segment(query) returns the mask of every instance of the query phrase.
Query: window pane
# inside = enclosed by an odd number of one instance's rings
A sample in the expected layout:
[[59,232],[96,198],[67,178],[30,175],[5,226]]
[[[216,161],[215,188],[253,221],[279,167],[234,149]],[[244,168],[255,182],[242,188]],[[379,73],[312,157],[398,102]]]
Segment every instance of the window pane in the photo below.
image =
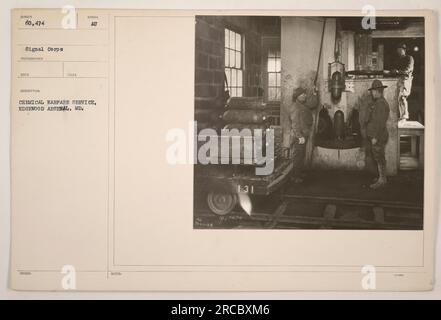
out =
[[281,60],[280,58],[276,58],[275,61],[275,70],[276,72],[280,72],[281,70]]
[[240,52],[237,52],[235,53],[236,57],[236,68],[241,68],[241,56]]
[[243,86],[242,77],[242,70],[238,70],[237,73],[237,80],[238,86],[242,86],[241,87]]
[[268,100],[275,100],[276,91],[275,90],[277,89],[273,88],[269,88],[268,91]]
[[232,69],[231,85],[232,86],[236,87],[237,85],[238,87],[237,83],[236,70]]
[[276,89],[276,96],[275,100],[280,100],[281,98],[281,89],[280,87]]
[[236,66],[236,55],[235,55],[233,50],[230,49],[229,51],[230,53],[230,67],[233,68]]
[[228,49],[225,49],[225,67],[226,67],[230,66],[229,51]]
[[236,44],[235,48],[236,50],[241,51],[241,35],[236,33]]
[[228,47],[229,43],[229,32],[231,32],[227,29],[225,29],[225,47]]
[[231,81],[230,70],[229,68],[225,68],[225,73],[228,86],[231,86]]
[[228,50],[228,54],[230,57],[230,64],[227,66],[231,67],[234,67],[234,51],[229,49]]
[[276,86],[279,87],[281,86],[281,73],[277,73],[276,76]]
[[236,97],[237,95],[237,93],[236,88],[232,88],[230,94],[231,96]]
[[271,87],[275,87],[277,85],[276,80],[276,74],[274,73],[269,73],[268,76],[268,86]]
[[236,48],[235,47],[235,33],[231,31],[230,32],[230,43],[229,47],[232,49]]
[[242,88],[237,88],[237,92],[236,92],[238,97],[242,97]]
[[273,72],[277,71],[275,69],[275,58],[268,58],[268,72]]
[[270,58],[274,58],[275,56],[275,51],[273,49],[269,49],[268,56]]

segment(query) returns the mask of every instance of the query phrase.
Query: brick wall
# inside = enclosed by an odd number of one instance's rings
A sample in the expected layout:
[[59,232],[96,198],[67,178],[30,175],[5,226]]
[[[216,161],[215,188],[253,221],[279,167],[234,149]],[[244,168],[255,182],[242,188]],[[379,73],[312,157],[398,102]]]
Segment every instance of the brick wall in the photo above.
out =
[[261,46],[262,28],[260,18],[252,17],[214,16],[197,16],[195,30],[195,96],[199,98],[196,107],[209,107],[209,99],[203,98],[214,98],[222,95],[224,91],[224,31],[225,27],[231,28],[241,33],[245,38],[245,66],[243,78],[244,96],[256,96],[258,92],[258,88],[262,86],[262,61]]
[[254,19],[250,19],[248,22],[248,29],[245,35],[245,68],[246,66],[244,89],[244,96],[258,96],[258,89],[262,87],[262,51],[261,34],[259,28],[258,20]]
[[[224,88],[223,82],[224,80],[224,28],[220,18],[213,16],[196,16],[195,51],[195,96],[201,98],[214,98],[222,95]],[[211,103],[206,99],[202,99],[200,103],[202,107],[210,107],[205,104]]]

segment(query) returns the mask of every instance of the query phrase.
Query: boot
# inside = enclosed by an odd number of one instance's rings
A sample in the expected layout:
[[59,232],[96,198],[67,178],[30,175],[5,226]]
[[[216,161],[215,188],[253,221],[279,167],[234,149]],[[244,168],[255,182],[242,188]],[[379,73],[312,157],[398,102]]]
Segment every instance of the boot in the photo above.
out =
[[378,179],[374,184],[370,185],[370,188],[373,189],[377,189],[383,187],[387,184],[387,180],[385,172],[385,165],[381,164],[378,164],[378,171],[379,175]]
[[399,118],[398,125],[400,126],[404,126],[406,124],[407,118],[401,118],[400,120]]

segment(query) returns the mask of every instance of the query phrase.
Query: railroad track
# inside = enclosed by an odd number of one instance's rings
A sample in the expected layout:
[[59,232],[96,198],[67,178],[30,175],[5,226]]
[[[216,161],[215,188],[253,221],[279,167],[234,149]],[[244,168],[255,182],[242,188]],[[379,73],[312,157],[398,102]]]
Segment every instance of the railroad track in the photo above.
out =
[[195,228],[217,228],[268,229],[362,229],[371,230],[375,229],[384,230],[417,230],[423,227],[423,207],[409,203],[374,200],[363,200],[335,197],[326,197],[291,195],[281,195],[277,206],[271,210],[261,211],[257,210],[249,215],[239,208],[225,216],[217,216],[207,209],[196,210],[194,224]]

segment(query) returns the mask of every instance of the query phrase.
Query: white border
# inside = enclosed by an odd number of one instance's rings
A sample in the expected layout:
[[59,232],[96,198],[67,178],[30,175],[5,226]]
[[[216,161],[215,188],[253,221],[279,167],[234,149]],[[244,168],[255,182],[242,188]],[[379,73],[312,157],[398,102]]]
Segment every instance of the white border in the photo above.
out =
[[[433,292],[409,293],[365,293],[361,292],[353,293],[307,293],[303,292],[291,293],[150,293],[41,293],[15,292],[8,289],[9,243],[9,194],[9,117],[10,72],[2,72],[0,78],[0,196],[0,298],[13,299],[35,298],[39,299],[54,298],[79,298],[83,299],[94,298],[197,298],[220,299],[224,298],[235,299],[270,298],[282,299],[301,298],[361,298],[441,298],[441,270],[439,256],[437,256],[436,271],[437,281]],[[314,1],[315,2],[300,0],[295,2],[295,8],[292,1],[285,0],[261,1],[255,1],[245,0],[233,6],[231,1],[201,1],[189,0],[185,2],[179,1],[145,1],[141,4],[136,0],[115,1],[98,1],[94,0],[84,1],[48,1],[42,0],[37,2],[29,0],[20,1],[4,0],[0,2],[0,16],[4,22],[0,37],[4,42],[1,47],[0,70],[10,71],[10,9],[16,7],[59,7],[65,4],[70,4],[79,7],[102,8],[124,8],[133,9],[137,8],[152,9],[266,9],[275,10],[279,9],[342,10],[359,10],[367,2],[361,1],[344,2]],[[376,6],[379,10],[404,9],[431,9],[440,13],[441,3],[437,0],[422,0],[417,3],[407,0],[392,0],[387,2],[374,0],[367,3]],[[436,75],[435,92],[440,92],[440,84]],[[439,122],[441,110],[436,107],[436,122]],[[438,35],[437,48],[440,41],[441,29],[438,22]],[[440,133],[439,125],[435,125],[436,130],[435,134],[438,138]],[[441,238],[436,231],[437,237],[437,248],[441,243]],[[432,149],[439,150],[441,146],[441,142],[436,141],[438,145]],[[436,167],[435,172],[439,182],[440,175]],[[437,75],[440,70],[440,64],[436,63]],[[437,189],[433,194],[439,194],[439,185]],[[440,58],[438,47],[437,57]],[[436,151],[436,158],[440,157]],[[435,164],[440,162],[435,159]],[[438,218],[438,228],[440,223]]]

